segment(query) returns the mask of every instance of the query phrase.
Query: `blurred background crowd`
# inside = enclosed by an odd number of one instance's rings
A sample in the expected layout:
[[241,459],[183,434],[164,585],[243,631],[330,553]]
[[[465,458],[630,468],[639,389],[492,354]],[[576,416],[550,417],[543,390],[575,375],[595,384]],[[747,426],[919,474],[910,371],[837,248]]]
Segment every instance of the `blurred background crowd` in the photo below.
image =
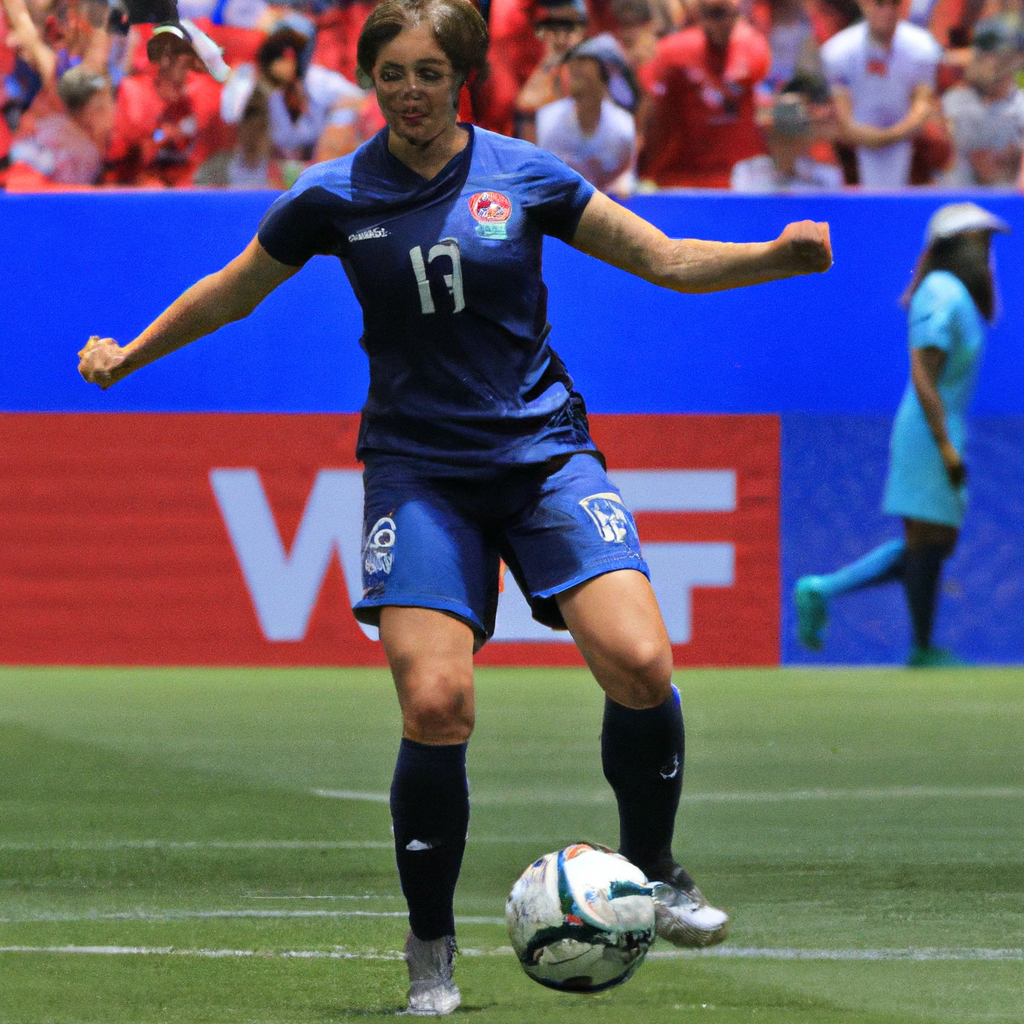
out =
[[[490,73],[463,88],[460,117],[487,129],[528,139],[560,156],[599,187],[616,195],[670,188],[728,188],[748,192],[900,188],[908,185],[1024,189],[1024,0],[479,0],[491,30]],[[133,26],[126,36],[111,31],[108,0],[0,0],[0,184],[11,191],[104,186],[286,188],[309,163],[345,155],[385,125],[372,93],[356,72],[357,36],[375,0],[179,0],[179,11],[215,40],[232,72],[223,85],[200,69],[188,53],[165,52],[155,64],[147,56],[147,26]]]

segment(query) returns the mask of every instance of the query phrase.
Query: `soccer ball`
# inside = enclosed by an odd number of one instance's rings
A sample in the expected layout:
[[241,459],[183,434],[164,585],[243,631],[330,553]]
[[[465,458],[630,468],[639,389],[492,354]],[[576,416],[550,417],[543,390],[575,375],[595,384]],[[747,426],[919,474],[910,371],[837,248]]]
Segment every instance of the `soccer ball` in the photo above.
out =
[[515,883],[505,907],[512,945],[527,975],[547,987],[572,992],[597,992],[625,982],[639,967],[655,937],[655,916],[651,885],[641,871],[627,859],[605,847],[588,843],[579,843],[545,855],[529,866]]

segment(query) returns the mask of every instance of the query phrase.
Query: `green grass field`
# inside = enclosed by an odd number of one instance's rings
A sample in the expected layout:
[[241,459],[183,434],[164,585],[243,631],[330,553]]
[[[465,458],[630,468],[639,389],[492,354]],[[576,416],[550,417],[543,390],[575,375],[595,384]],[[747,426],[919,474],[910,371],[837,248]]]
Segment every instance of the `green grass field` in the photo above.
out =
[[[599,996],[564,996],[527,980],[509,950],[502,903],[514,878],[535,856],[580,838],[615,844],[617,816],[598,764],[601,694],[584,673],[570,670],[483,671],[478,676],[478,729],[469,751],[474,814],[458,902],[462,1007],[453,1019],[489,1022],[800,1022],[856,1024],[1024,1020],[1024,672],[1015,669],[944,672],[763,670],[680,672],[688,741],[687,779],[677,830],[677,853],[712,899],[733,915],[728,943],[709,953],[680,953],[658,943],[632,982]],[[398,715],[387,676],[377,671],[7,669],[0,671],[0,1022],[130,1022],[316,1022],[389,1016],[404,1006],[403,906],[391,854],[386,794],[397,741]]]

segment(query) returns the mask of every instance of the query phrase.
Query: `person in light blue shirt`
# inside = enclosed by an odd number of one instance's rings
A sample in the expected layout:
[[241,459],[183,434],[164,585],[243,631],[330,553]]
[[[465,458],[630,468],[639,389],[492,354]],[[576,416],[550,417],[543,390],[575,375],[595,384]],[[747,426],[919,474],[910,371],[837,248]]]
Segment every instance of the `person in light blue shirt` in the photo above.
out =
[[908,664],[914,668],[962,665],[953,654],[932,646],[932,629],[942,565],[955,548],[968,500],[964,454],[967,437],[966,419],[985,342],[985,323],[992,320],[995,308],[995,284],[990,261],[991,234],[1010,231],[1005,222],[973,203],[954,203],[939,208],[928,223],[925,248],[904,299],[908,307],[910,378],[894,422],[890,444],[890,464],[883,502],[884,513],[904,519],[904,537],[882,545],[856,561],[828,575],[802,576],[794,590],[799,639],[811,650],[822,649],[829,601],[842,593],[901,579],[903,583],[913,628],[913,645]]

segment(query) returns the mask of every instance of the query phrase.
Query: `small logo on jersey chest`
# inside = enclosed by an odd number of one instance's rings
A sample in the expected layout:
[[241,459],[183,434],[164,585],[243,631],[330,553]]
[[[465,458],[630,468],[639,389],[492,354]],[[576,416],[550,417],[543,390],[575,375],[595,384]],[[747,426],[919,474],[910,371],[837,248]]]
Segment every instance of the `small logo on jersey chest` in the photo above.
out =
[[487,191],[473,194],[468,201],[471,214],[476,221],[476,231],[479,237],[495,239],[504,239],[508,238],[507,225],[512,213],[512,202],[503,192]]
[[389,237],[389,233],[384,227],[371,227],[349,235],[347,240],[351,243],[371,239]]

